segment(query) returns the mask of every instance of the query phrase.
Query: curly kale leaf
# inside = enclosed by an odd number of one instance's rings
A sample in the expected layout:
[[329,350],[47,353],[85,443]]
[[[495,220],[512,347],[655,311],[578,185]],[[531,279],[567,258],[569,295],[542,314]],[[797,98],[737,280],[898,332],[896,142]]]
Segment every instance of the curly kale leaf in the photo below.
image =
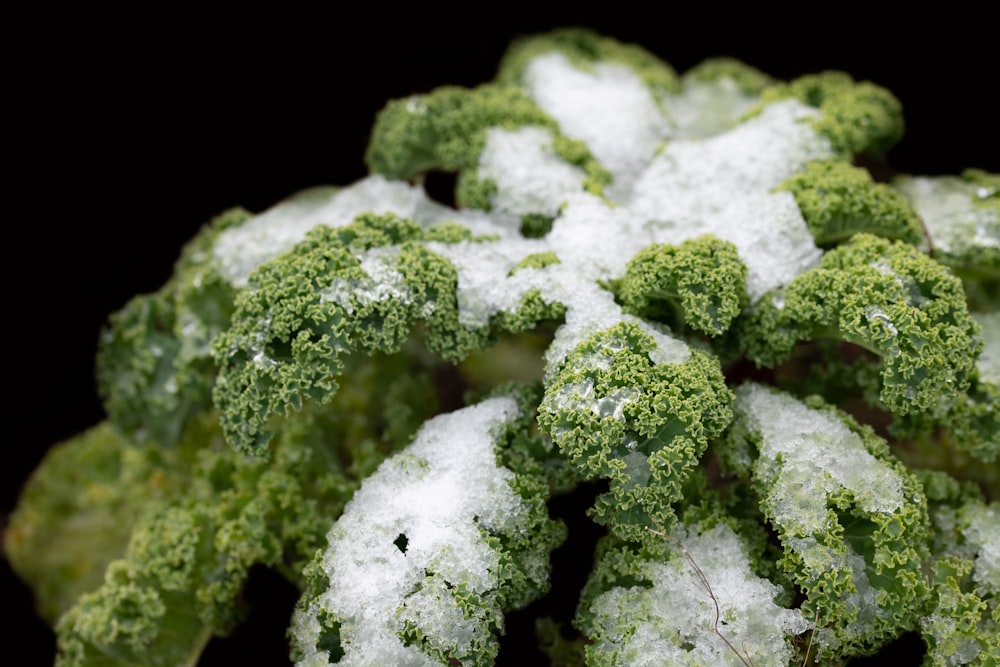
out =
[[776,533],[784,551],[777,562],[806,596],[802,606],[805,617],[816,616],[821,654],[831,657],[871,653],[904,631],[915,630],[930,591],[922,570],[929,553],[930,523],[922,483],[890,455],[888,445],[868,428],[858,426],[850,417],[814,398],[805,402],[758,384],[746,383],[736,390],[734,427],[718,452],[728,471],[749,479],[759,497],[763,514]]
[[729,424],[731,395],[726,386],[717,360],[699,350],[689,349],[683,356],[664,358],[671,345],[657,339],[633,323],[625,322],[593,335],[581,343],[547,376],[545,395],[539,408],[539,424],[585,479],[610,479],[610,491],[599,497],[593,511],[594,518],[624,539],[640,541],[655,539],[646,529],[654,527],[670,528],[676,520],[672,504],[680,499],[683,484],[700,459],[710,439],[718,435]]
[[564,538],[564,529],[546,516],[547,484],[536,467],[520,468],[504,451],[525,446],[525,440],[539,439],[529,434],[533,391],[514,391],[427,421],[411,445],[381,465],[362,485],[328,535],[328,544],[310,569],[311,581],[293,620],[294,657],[300,665],[319,665],[343,658],[370,664],[491,664],[498,652],[497,635],[504,630],[503,612],[524,606],[548,590],[549,553]]
[[981,343],[978,337],[979,328],[968,312],[961,282],[946,269],[910,245],[860,233],[848,242],[826,253],[819,266],[798,276],[788,287],[765,296],[741,323],[741,336],[747,357],[759,365],[772,366],[786,359],[799,341],[833,338],[856,344],[878,355],[882,364],[880,399],[894,413],[905,415],[912,412],[944,413],[966,390]]

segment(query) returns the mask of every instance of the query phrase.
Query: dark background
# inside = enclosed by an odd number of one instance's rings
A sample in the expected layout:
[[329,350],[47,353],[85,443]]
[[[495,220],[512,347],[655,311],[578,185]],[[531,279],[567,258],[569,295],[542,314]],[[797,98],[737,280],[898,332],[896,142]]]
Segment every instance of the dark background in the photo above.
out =
[[[19,487],[51,443],[67,438],[103,418],[92,380],[95,343],[100,325],[132,295],[157,289],[168,277],[180,247],[208,218],[236,204],[258,212],[300,188],[320,184],[348,184],[367,173],[362,157],[374,115],[387,100],[447,84],[471,86],[490,80],[506,44],[514,37],[568,25],[584,25],[624,41],[641,44],[682,72],[709,56],[733,56],[781,79],[833,68],[887,86],[902,102],[908,127],[906,139],[888,156],[893,167],[908,173],[955,173],[968,166],[1000,171],[998,112],[992,98],[998,92],[997,15],[967,10],[958,18],[913,15],[881,16],[824,3],[782,25],[783,17],[751,8],[737,12],[705,2],[667,20],[615,5],[617,16],[561,15],[483,3],[448,12],[418,5],[410,9],[360,8],[355,18],[290,13],[229,16],[219,21],[195,14],[100,15],[94,14],[40,16],[7,27],[21,45],[8,60],[6,162],[15,174],[8,184],[5,339],[12,398],[7,398],[8,431],[0,519],[13,508]],[[9,636],[43,664],[50,664],[53,640],[30,614],[30,598],[3,563],[3,598],[17,619]]]

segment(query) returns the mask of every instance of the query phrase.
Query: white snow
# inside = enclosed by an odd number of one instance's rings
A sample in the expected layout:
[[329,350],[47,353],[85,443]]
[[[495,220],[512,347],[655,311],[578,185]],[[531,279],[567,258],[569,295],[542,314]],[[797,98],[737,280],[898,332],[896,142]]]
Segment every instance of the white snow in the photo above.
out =
[[[315,653],[320,630],[316,616],[324,609],[341,621],[341,643],[345,651],[340,665],[435,664],[416,648],[405,646],[399,636],[405,621],[414,621],[432,642],[464,648],[479,629],[464,613],[455,595],[457,585],[472,593],[487,595],[498,586],[498,554],[484,541],[482,531],[496,533],[522,530],[526,505],[510,486],[513,473],[497,464],[495,443],[501,429],[519,413],[515,401],[503,396],[427,421],[408,449],[384,462],[373,475],[366,479],[328,535],[329,544],[322,563],[330,586],[305,612],[296,615],[293,631],[302,647]],[[399,546],[400,536],[405,536],[405,549]]]

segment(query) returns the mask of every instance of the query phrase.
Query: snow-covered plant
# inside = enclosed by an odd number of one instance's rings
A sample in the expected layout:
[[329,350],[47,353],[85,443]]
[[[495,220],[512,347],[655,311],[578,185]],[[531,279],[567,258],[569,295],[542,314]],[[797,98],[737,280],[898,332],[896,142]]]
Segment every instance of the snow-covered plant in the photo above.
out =
[[[1000,618],[1000,176],[971,169],[955,177],[909,177],[878,183],[855,159],[879,160],[902,135],[901,107],[886,89],[831,71],[782,83],[736,61],[712,60],[680,75],[645,51],[578,29],[515,42],[494,81],[473,89],[449,87],[389,103],[377,118],[366,158],[372,174],[351,186],[305,191],[257,215],[234,209],[213,220],[185,249],[172,279],[159,292],[135,298],[111,320],[100,345],[98,375],[109,421],[52,451],[27,486],[4,537],[10,561],[36,591],[39,610],[57,628],[60,665],[192,665],[210,637],[231,631],[243,612],[240,593],[253,566],[273,567],[303,592],[290,624],[290,654],[301,665],[489,665],[504,652],[505,615],[553,595],[572,596],[576,617],[538,619],[538,634],[554,665],[834,665],[881,650],[909,632],[924,638],[927,665],[998,664]],[[552,500],[571,495],[595,498],[586,513],[604,533],[595,548],[549,514]],[[551,553],[562,547],[593,566],[581,590],[551,591]],[[455,206],[431,200],[422,184],[431,172],[455,174]]]

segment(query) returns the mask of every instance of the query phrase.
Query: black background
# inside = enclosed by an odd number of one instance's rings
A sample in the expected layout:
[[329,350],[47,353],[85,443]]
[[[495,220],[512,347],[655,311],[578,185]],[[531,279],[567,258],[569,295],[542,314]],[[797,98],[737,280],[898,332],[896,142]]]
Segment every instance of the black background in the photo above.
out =
[[[92,380],[96,337],[104,320],[134,294],[155,290],[167,279],[182,243],[213,215],[236,204],[258,212],[298,189],[317,184],[348,184],[367,173],[362,158],[372,120],[386,100],[448,84],[471,86],[490,80],[506,44],[514,37],[568,25],[584,25],[624,41],[641,44],[682,72],[709,56],[731,55],[781,79],[826,69],[840,69],[890,88],[903,103],[908,135],[889,155],[891,165],[908,173],[955,173],[968,166],[1000,171],[998,113],[993,98],[999,90],[996,15],[966,11],[962,16],[881,15],[826,3],[790,18],[749,6],[736,12],[708,3],[692,7],[660,6],[670,17],[665,20],[620,3],[595,15],[574,11],[566,14],[482,3],[448,11],[415,5],[406,10],[354,7],[355,18],[302,13],[237,13],[219,20],[193,13],[40,15],[7,26],[18,46],[8,60],[6,89],[8,186],[4,336],[9,385],[1,516],[13,509],[19,487],[51,443],[64,439],[103,418]],[[3,566],[3,598],[16,619],[10,639],[44,664],[51,663],[52,639],[29,613],[30,597]]]

